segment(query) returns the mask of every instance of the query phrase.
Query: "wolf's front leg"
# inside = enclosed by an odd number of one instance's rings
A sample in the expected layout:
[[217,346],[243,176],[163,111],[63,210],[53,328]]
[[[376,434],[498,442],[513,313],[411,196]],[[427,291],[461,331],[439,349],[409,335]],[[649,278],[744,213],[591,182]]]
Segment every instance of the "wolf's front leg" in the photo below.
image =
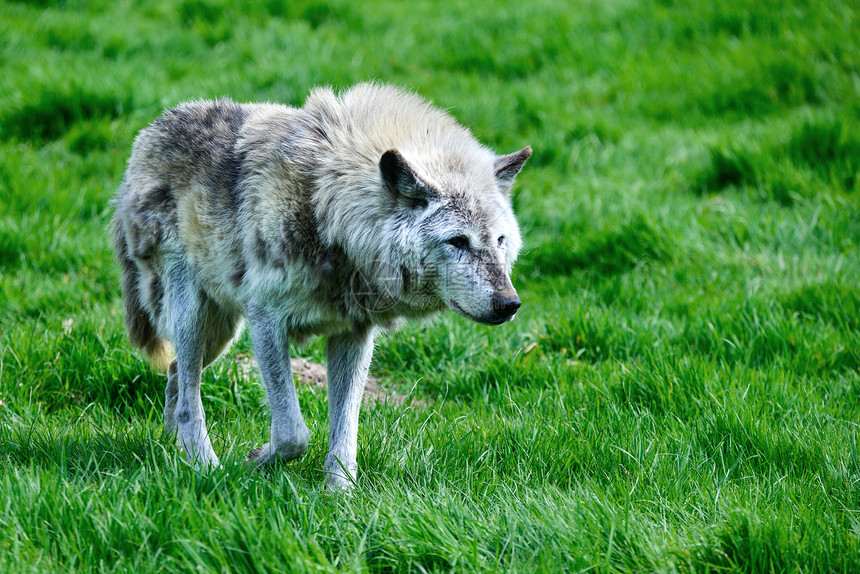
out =
[[303,420],[292,375],[289,354],[289,340],[285,325],[279,318],[278,314],[257,304],[250,304],[248,311],[248,319],[256,357],[258,362],[266,389],[271,413],[271,430],[269,443],[251,452],[248,461],[260,465],[271,463],[278,459],[289,460],[301,456],[307,448],[309,439],[309,431]]
[[353,332],[330,337],[327,346],[328,364],[328,393],[330,428],[329,452],[326,457],[324,468],[329,486],[333,488],[348,489],[354,484],[357,473],[357,440],[359,412],[373,350],[373,328],[368,328],[357,333]]
[[166,389],[165,394],[164,423],[165,429],[168,435],[175,436],[177,432],[176,409],[178,401],[179,388],[178,383],[178,369],[177,360],[174,358],[169,364],[168,368]]

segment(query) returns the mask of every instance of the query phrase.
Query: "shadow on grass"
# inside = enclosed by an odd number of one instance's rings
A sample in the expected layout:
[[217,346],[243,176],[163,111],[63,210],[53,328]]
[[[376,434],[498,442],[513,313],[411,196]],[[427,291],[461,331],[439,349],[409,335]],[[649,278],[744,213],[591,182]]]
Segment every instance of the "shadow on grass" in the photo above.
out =
[[48,88],[34,93],[22,106],[6,111],[0,118],[0,131],[6,139],[13,138],[42,142],[59,138],[67,132],[77,122],[99,118],[116,118],[131,108],[130,96],[121,97],[114,94],[101,93],[79,88]]
[[690,188],[699,195],[720,193],[733,189],[749,188],[757,198],[789,206],[799,199],[812,196],[824,189],[830,189],[845,193],[858,192],[857,174],[860,170],[860,139],[855,135],[856,130],[841,120],[826,117],[811,119],[794,128],[788,140],[782,143],[761,142],[757,145],[731,143],[714,146],[709,150],[709,163],[690,179]]
[[59,468],[65,473],[72,476],[121,470],[134,470],[142,466],[147,458],[152,455],[153,445],[164,444],[157,435],[138,429],[132,432],[108,432],[83,428],[78,424],[73,423],[66,427],[55,431],[26,428],[9,429],[0,435],[0,451],[9,463],[22,466],[35,466],[45,468]]
[[580,241],[578,247],[571,247],[571,243],[554,240],[546,242],[524,256],[526,264],[537,268],[541,274],[554,275],[563,275],[577,269],[589,269],[605,275],[620,273],[654,261],[662,262],[671,260],[675,243],[667,230],[640,215],[634,217],[615,228],[590,233]]
[[93,403],[117,413],[127,415],[149,412],[153,407],[153,401],[162,397],[166,380],[164,374],[153,371],[132,353],[125,334],[117,323],[99,324],[90,317],[70,316],[63,322],[55,320],[44,326],[22,323],[9,329],[0,340],[0,360],[5,364],[4,376],[18,384],[8,386],[6,400],[25,401],[29,389],[38,389],[39,402],[48,413],[54,413],[70,407],[75,408]]
[[780,294],[779,301],[785,310],[792,313],[799,313],[802,317],[813,320],[819,320],[847,330],[855,330],[860,329],[860,293],[855,285],[851,285],[843,281],[825,281],[807,284],[795,289]]

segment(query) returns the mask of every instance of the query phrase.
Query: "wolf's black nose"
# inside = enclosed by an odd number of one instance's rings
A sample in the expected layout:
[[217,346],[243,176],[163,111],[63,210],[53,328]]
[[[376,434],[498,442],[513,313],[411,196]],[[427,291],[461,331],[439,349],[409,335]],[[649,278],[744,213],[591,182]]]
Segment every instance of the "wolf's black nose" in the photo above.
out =
[[493,295],[493,309],[494,315],[498,318],[506,318],[512,316],[521,307],[521,300],[516,295],[512,296],[500,295]]

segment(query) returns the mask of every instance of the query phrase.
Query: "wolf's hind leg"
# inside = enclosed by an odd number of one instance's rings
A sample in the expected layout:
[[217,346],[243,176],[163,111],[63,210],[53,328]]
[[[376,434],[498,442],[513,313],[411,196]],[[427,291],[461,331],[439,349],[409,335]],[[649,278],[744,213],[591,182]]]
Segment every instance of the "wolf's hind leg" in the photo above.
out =
[[[202,369],[204,360],[207,319],[207,304],[206,297],[195,284],[186,262],[179,262],[171,268],[167,299],[170,307],[171,327],[176,355],[177,374],[176,379],[178,392],[174,414],[178,439],[185,451],[189,461],[198,470],[219,466],[219,461],[213,450],[207,429],[200,391]],[[170,375],[168,381],[168,395],[170,391]]]
[[373,329],[368,329],[360,333],[352,332],[330,337],[327,345],[328,367],[328,397],[330,430],[329,449],[324,465],[327,483],[330,488],[341,489],[351,488],[357,476],[357,441],[359,412],[373,350]]
[[249,461],[259,465],[267,464],[279,459],[288,460],[301,456],[307,448],[309,439],[309,431],[303,420],[292,375],[289,354],[289,340],[286,328],[276,313],[252,303],[248,310],[248,319],[256,357],[258,362],[266,389],[271,415],[270,442],[260,448],[254,450],[249,456]]

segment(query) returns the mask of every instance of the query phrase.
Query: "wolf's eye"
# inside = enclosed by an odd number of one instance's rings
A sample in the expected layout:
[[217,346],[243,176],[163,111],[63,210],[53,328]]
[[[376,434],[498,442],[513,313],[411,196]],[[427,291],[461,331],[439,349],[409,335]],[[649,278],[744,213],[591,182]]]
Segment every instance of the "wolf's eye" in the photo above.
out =
[[456,236],[446,241],[446,243],[458,249],[463,250],[468,249],[469,245],[469,239],[465,236]]
[[505,236],[499,236],[498,240],[497,240],[499,248],[500,247],[502,247],[504,245],[505,241]]

